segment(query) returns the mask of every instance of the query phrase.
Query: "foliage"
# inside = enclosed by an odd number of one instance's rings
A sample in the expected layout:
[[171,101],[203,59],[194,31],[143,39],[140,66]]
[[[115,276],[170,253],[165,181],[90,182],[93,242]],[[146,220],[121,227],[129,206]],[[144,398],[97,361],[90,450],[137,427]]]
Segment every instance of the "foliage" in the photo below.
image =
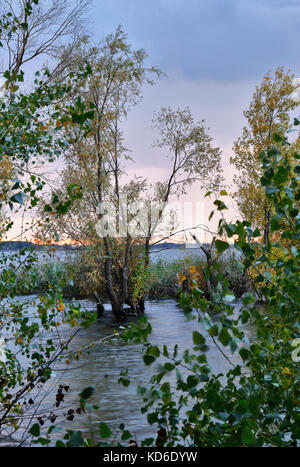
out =
[[[4,20],[4,26],[0,35],[3,47],[2,56],[2,64],[4,71],[9,73],[15,79],[20,73],[21,68],[26,64],[30,63],[32,72],[40,61],[46,58],[51,59],[53,68],[48,79],[53,79],[64,73],[66,62],[70,63],[79,37],[85,34],[85,23],[84,19],[90,0],[50,0],[46,2],[35,0],[5,0],[1,3],[0,10]],[[62,48],[66,51],[58,62],[58,60]],[[68,47],[62,47],[65,41],[69,42]]]
[[[290,127],[290,113],[298,104],[292,99],[293,83],[293,76],[291,72],[285,72],[282,67],[278,67],[273,74],[270,72],[266,74],[260,86],[257,86],[248,110],[243,113],[247,121],[247,126],[243,127],[243,135],[233,145],[234,155],[231,160],[238,172],[234,180],[237,186],[236,199],[242,216],[264,232],[265,240],[269,234],[270,203],[260,182],[262,172],[259,154],[263,151],[267,151],[271,143],[271,137],[275,133],[282,137]],[[294,151],[299,150],[299,137],[289,150]]]
[[[90,254],[94,250],[90,247],[85,247],[63,261],[47,260],[47,258],[32,264],[32,273],[29,281],[23,283],[22,294],[43,294],[49,290],[49,286],[59,287],[64,298],[80,298],[93,297],[95,290],[102,299],[108,299],[105,288],[105,281],[99,272],[99,261],[95,254]],[[170,261],[159,260],[154,262],[150,261],[148,268],[144,270],[142,262],[138,265],[136,274],[132,278],[132,287],[136,287],[135,296],[143,296],[148,299],[171,298],[178,298],[187,271],[191,270],[190,276],[191,288],[195,279],[199,288],[203,283],[193,271],[203,271],[205,267],[205,262],[202,257],[191,256],[186,258]],[[246,292],[251,289],[250,279],[244,273],[242,262],[232,255],[220,256],[219,265],[220,269],[229,280],[229,286],[238,299]],[[22,270],[18,270],[18,276],[22,275]],[[91,262],[93,257],[96,263]]]
[[[144,402],[142,411],[157,434],[141,441],[141,446],[260,446],[300,446],[299,401],[300,396],[299,349],[294,348],[299,339],[299,290],[298,286],[300,223],[298,204],[299,196],[299,155],[294,153],[295,164],[291,164],[284,150],[288,140],[276,137],[276,145],[261,155],[264,176],[260,179],[274,211],[271,221],[271,232],[281,229],[283,239],[288,240],[288,248],[278,242],[261,245],[261,257],[257,260],[257,245],[254,241],[261,233],[247,221],[238,221],[234,224],[227,224],[222,217],[219,223],[219,234],[234,238],[234,248],[244,255],[243,264],[245,271],[251,266],[261,272],[256,281],[265,283],[262,291],[268,302],[268,309],[262,310],[254,306],[255,296],[249,293],[244,294],[242,307],[237,310],[231,304],[235,299],[224,276],[220,288],[222,315],[212,319],[208,313],[211,305],[196,284],[191,294],[182,294],[180,303],[189,320],[197,319],[200,327],[192,332],[193,351],[179,350],[177,344],[172,351],[165,345],[162,349],[150,343],[151,326],[144,317],[127,328],[122,337],[127,342],[144,343],[144,363],[148,366],[157,363],[150,387],[139,387],[138,391]],[[224,359],[224,366],[230,367],[227,373],[213,374],[206,353],[210,345],[215,345]],[[109,428],[101,425],[100,430],[109,445],[120,445]],[[217,251],[223,251],[228,242],[222,241],[216,244]],[[169,381],[171,373],[176,374],[176,386],[171,385]],[[273,255],[273,251],[282,248],[281,259]],[[218,203],[218,211],[226,209],[224,203]],[[129,432],[120,441],[129,439]],[[128,385],[127,378],[124,385]]]
[[[167,446],[187,444],[197,446],[299,446],[300,435],[299,426],[299,364],[292,358],[294,339],[299,338],[299,293],[298,282],[299,260],[299,164],[294,168],[284,151],[287,141],[276,137],[282,148],[273,147],[261,155],[264,175],[261,180],[268,199],[275,210],[270,222],[272,232],[282,228],[282,239],[288,239],[289,244],[286,248],[278,242],[261,247],[261,258],[256,259],[256,245],[251,242],[261,233],[251,229],[250,223],[246,221],[228,225],[222,218],[219,225],[219,233],[235,238],[235,248],[244,254],[244,268],[254,267],[261,272],[255,281],[266,283],[262,291],[267,300],[268,306],[266,313],[253,306],[254,296],[244,294],[243,305],[236,316],[231,302],[235,299],[224,280],[222,286],[222,316],[217,320],[212,320],[207,313],[209,304],[199,289],[195,287],[191,295],[184,294],[181,298],[181,303],[188,317],[198,319],[201,332],[193,331],[194,352],[184,351],[180,358],[176,346],[171,354],[167,348],[160,349],[147,344],[144,358],[145,364],[152,364],[159,356],[167,359],[165,364],[160,363],[158,372],[153,375],[151,389],[139,388],[145,403],[143,411],[148,413],[149,424],[156,424],[164,432],[160,443]],[[225,374],[212,374],[205,354],[208,345],[216,345],[232,368]],[[170,386],[167,375],[176,371],[177,381],[176,389]],[[250,320],[256,335],[249,337],[243,328]],[[282,257],[278,259],[273,250],[282,248]],[[230,357],[230,353],[239,355],[240,362]],[[299,160],[300,156],[294,153],[295,161]],[[261,269],[261,265],[267,266],[267,272]]]
[[165,202],[170,194],[186,193],[186,189],[196,181],[200,182],[200,186],[209,189],[218,189],[222,181],[221,152],[218,147],[214,147],[204,120],[196,123],[189,108],[173,110],[170,106],[167,108],[162,108],[160,112],[156,113],[153,122],[154,128],[157,129],[159,136],[154,145],[169,152],[167,154],[173,164],[173,168],[168,181],[161,185],[162,199]]
[[[0,436],[13,440],[17,444],[22,444],[39,431],[36,423],[29,432],[28,422],[36,419],[39,425],[55,420],[58,416],[53,411],[45,412],[41,405],[43,401],[42,393],[49,391],[48,383],[53,373],[53,368],[57,362],[67,366],[73,358],[78,359],[79,355],[68,347],[81,328],[88,326],[96,317],[96,312],[85,312],[75,303],[65,307],[61,293],[60,283],[48,288],[47,292],[37,300],[22,301],[17,297],[36,280],[34,266],[37,261],[33,251],[24,249],[12,256],[2,255],[0,261],[0,332],[5,345],[0,364]],[[38,72],[35,76],[34,91],[24,95],[15,83],[23,82],[23,72],[5,72],[7,92],[0,104],[0,160],[2,164],[7,160],[16,168],[18,179],[12,180],[8,187],[1,183],[1,207],[8,207],[12,210],[23,205],[26,200],[31,208],[35,207],[45,183],[38,176],[31,174],[25,181],[24,173],[28,164],[38,160],[52,161],[65,146],[65,142],[58,132],[65,122],[73,122],[78,119],[84,109],[78,105],[67,107],[60,100],[69,93],[77,82],[86,79],[91,72],[90,67],[86,64],[76,72],[69,76],[69,83],[65,84],[55,83],[47,84],[47,71],[41,76]],[[74,200],[81,194],[70,185],[66,198],[51,200],[58,211],[65,212]],[[21,24],[15,19],[8,15],[0,20],[1,36],[3,31],[17,33],[18,29],[26,30],[26,24]],[[57,387],[56,399],[52,402],[58,411],[64,399],[64,391],[68,390],[67,386]],[[26,2],[27,13],[29,17],[38,1]],[[84,115],[79,127],[87,128],[91,115]],[[11,220],[6,220],[6,230],[12,226]]]
[[[254,188],[260,177],[263,205],[269,217],[264,217],[263,230],[270,229],[272,236],[264,235],[264,245],[256,244],[262,233],[246,219],[230,225],[221,218],[215,245],[219,254],[231,248],[226,238],[234,239],[234,247],[243,257],[243,273],[255,270],[255,284],[261,284],[261,292],[268,305],[265,311],[253,305],[257,297],[249,293],[242,295],[242,308],[237,311],[231,303],[235,300],[227,273],[219,262],[212,261],[205,269],[205,280],[213,283],[214,300],[209,300],[195,280],[191,292],[181,294],[180,303],[188,319],[198,319],[199,329],[192,332],[193,351],[156,347],[147,340],[152,328],[145,317],[125,330],[123,340],[144,344],[144,362],[148,367],[156,361],[159,365],[151,380],[151,388],[140,387],[139,392],[144,402],[143,412],[157,431],[157,437],[143,440],[142,445],[172,446],[177,445],[204,446],[299,446],[300,434],[299,412],[300,386],[298,359],[293,347],[299,338],[299,231],[300,225],[299,202],[299,156],[284,136],[288,123],[287,115],[291,104],[286,100],[292,77],[277,69],[274,82],[267,76],[262,87],[257,89],[254,102],[247,114],[251,129],[244,132],[245,139],[238,148],[242,151],[241,169],[245,171],[245,161],[257,170]],[[23,94],[17,85],[24,80],[21,70],[9,70],[5,73],[7,94],[1,103],[0,122],[0,159],[15,163],[21,179],[27,164],[37,158],[51,161],[72,142],[66,139],[67,130],[85,140],[92,134],[96,135],[97,201],[102,201],[114,154],[105,145],[105,130],[109,128],[110,116],[106,111],[95,121],[95,102],[75,91],[87,90],[87,82],[102,90],[103,80],[112,87],[104,89],[105,103],[114,106],[117,92],[126,89],[120,112],[127,113],[123,105],[129,93],[136,98],[145,74],[143,66],[144,53],[133,53],[119,30],[105,44],[96,75],[88,63],[71,72],[66,83],[47,83],[47,70],[42,78],[37,73],[34,92]],[[47,292],[31,305],[32,314],[28,314],[28,303],[16,298],[20,291],[36,280],[35,257],[32,251],[23,250],[14,258],[2,257],[0,261],[0,329],[6,348],[1,350],[0,372],[0,435],[7,437],[21,433],[20,445],[33,436],[39,444],[48,445],[55,426],[47,428],[47,437],[43,438],[40,427],[56,420],[57,414],[42,412],[42,387],[46,390],[56,362],[67,365],[80,354],[69,346],[77,332],[95,320],[95,313],[88,313],[73,301],[69,306],[63,301],[62,290],[65,279],[50,285]],[[171,148],[175,165],[167,184],[157,186],[156,194],[161,193],[164,202],[169,195],[171,187],[187,180],[176,179],[183,162],[187,161],[184,172],[190,182],[195,170],[194,150],[199,150],[197,136],[204,137],[203,144],[211,145],[202,126],[197,126],[174,142],[172,138],[178,129],[194,123],[188,111],[174,113],[164,109],[158,119],[163,139],[159,144]],[[11,186],[1,185],[1,203],[13,209],[27,200],[32,208],[36,206],[45,183],[32,174],[28,181],[16,179]],[[111,261],[125,252],[125,261],[121,267],[124,279],[130,259],[131,238],[129,234],[120,251],[117,241],[104,241],[106,281],[113,279],[118,288],[118,261]],[[83,198],[80,183],[71,182],[63,193],[53,193],[51,199],[43,207],[47,217],[67,214],[72,205]],[[230,368],[226,374],[212,374],[206,354],[209,345],[215,345]],[[1,36],[27,30],[29,25],[9,16],[0,19]],[[68,430],[63,440],[57,441],[57,446],[92,446],[94,441],[84,439],[81,433]],[[133,280],[133,295],[136,301],[144,292],[148,277],[143,269]],[[117,443],[111,430],[104,422],[99,422],[100,446]],[[79,414],[85,410],[94,388],[86,388],[80,395],[77,409]],[[55,410],[62,408],[68,386],[60,385],[55,396]],[[25,14],[30,16],[38,0],[25,2]],[[120,424],[121,441],[127,441],[132,435]],[[124,301],[124,291],[107,289],[112,302],[114,293]],[[176,375],[176,387],[171,386],[168,379],[173,371]],[[225,204],[217,199],[216,206],[221,214],[226,208]],[[124,372],[119,381],[125,386],[130,384]],[[245,324],[252,324],[254,334],[248,335]],[[119,175],[121,167],[114,165],[112,173]],[[267,108],[269,118],[267,126],[263,119]],[[72,420],[74,409],[70,409],[66,418]],[[212,152],[218,161],[220,152],[216,149]],[[115,132],[115,140],[120,144],[119,133]],[[118,68],[119,57],[124,65]],[[271,146],[272,132],[275,146]],[[220,314],[212,318],[212,311]],[[262,140],[256,146],[258,135]],[[146,249],[145,265],[148,269]]]

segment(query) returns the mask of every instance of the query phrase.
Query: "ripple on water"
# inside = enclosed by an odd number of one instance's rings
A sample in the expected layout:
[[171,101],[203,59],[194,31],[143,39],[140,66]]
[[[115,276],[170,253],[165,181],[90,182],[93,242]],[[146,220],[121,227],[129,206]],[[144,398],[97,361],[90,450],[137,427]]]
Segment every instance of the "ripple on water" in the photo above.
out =
[[[92,424],[103,421],[117,428],[121,422],[139,439],[144,438],[153,434],[145,415],[139,410],[143,403],[137,395],[137,385],[147,385],[154,368],[143,365],[142,354],[142,345],[127,343],[114,339],[113,343],[100,343],[91,348],[91,354],[82,360],[72,363],[67,371],[62,371],[58,368],[55,369],[55,377],[51,379],[50,385],[52,389],[43,401],[43,408],[54,406],[56,389],[60,383],[70,385],[66,398],[66,403],[78,399],[78,394],[86,387],[92,385],[96,390],[90,401],[99,406],[98,410],[92,413],[91,418]],[[152,344],[157,345],[161,348],[165,344],[171,352],[177,343],[179,352],[193,347],[192,338],[192,331],[196,329],[205,334],[209,348],[207,355],[208,362],[215,373],[225,373],[231,366],[221,353],[216,347],[207,333],[196,321],[188,321],[183,312],[174,300],[158,300],[146,302],[146,313],[153,329],[150,340]],[[114,319],[107,306],[104,315],[88,329],[82,329],[75,339],[72,345],[76,348],[87,346],[95,341],[112,334],[119,325]],[[66,429],[81,430],[88,434],[90,427],[90,423],[85,416],[77,415],[72,422],[68,422],[63,424]],[[128,369],[131,385],[125,388],[118,383],[120,372]],[[95,303],[89,300],[78,300],[82,307],[88,309],[95,309]],[[37,297],[19,297],[22,302],[31,302]],[[171,384],[175,384],[175,375],[171,374],[168,379]]]

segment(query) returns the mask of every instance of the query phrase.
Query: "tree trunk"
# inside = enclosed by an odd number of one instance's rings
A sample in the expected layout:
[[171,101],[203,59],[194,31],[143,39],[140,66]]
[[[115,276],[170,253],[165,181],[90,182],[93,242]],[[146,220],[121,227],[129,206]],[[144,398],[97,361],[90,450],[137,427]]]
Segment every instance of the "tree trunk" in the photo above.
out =
[[100,297],[96,291],[95,290],[94,295],[96,300],[97,308],[97,313],[99,319],[103,314],[105,310],[104,306]]
[[149,265],[150,261],[150,237],[148,237],[146,238],[145,247],[145,269],[147,269]]
[[[193,238],[204,253],[205,254],[208,267],[211,268],[212,264],[213,264],[212,251],[215,243],[216,237],[213,237],[212,241],[209,247],[209,248],[204,247],[194,234],[191,234]],[[211,274],[211,279],[208,279],[204,282],[206,282],[206,288],[205,295],[208,300],[211,300],[213,295],[212,293],[213,291],[213,286],[212,282],[214,282],[214,273],[213,268],[210,272]]]
[[106,290],[110,301],[112,306],[112,310],[117,320],[124,319],[124,312],[122,304],[118,298],[117,294],[115,292],[113,287],[112,274],[112,256],[110,248],[109,241],[108,237],[104,237],[104,241],[106,252],[107,257],[105,261],[105,270]]
[[131,236],[128,235],[126,241],[126,248],[125,253],[124,262],[123,266],[121,270],[121,283],[122,297],[122,301],[125,302],[128,298],[128,269],[131,252],[132,245],[132,241]]
[[266,245],[267,244],[269,240],[270,228],[270,222],[271,210],[267,208],[267,205],[265,208],[265,220],[264,237],[264,245]]

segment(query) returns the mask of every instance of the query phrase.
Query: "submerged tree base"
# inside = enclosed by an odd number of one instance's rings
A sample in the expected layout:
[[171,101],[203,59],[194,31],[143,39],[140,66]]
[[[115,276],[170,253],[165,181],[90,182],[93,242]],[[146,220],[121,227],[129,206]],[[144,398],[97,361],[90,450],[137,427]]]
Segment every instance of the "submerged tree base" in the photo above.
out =
[[131,304],[127,301],[125,305],[121,305],[113,306],[112,304],[112,311],[115,317],[118,321],[123,321],[130,317],[136,317],[143,316],[145,311],[145,306],[144,299],[142,299],[136,304]]

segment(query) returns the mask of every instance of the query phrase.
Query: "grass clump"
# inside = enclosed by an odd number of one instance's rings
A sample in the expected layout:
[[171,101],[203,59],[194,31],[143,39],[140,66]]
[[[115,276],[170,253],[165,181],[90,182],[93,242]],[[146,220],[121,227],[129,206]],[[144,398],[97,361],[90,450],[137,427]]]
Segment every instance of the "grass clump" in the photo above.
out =
[[[84,255],[78,254],[78,257],[64,261],[38,262],[33,266],[30,277],[30,282],[24,285],[23,292],[25,294],[33,293],[44,294],[51,288],[55,288],[61,291],[65,297],[72,298],[84,298],[93,297],[95,290],[104,300],[107,298],[106,294],[105,285],[100,272],[95,268],[91,268],[90,264],[84,259]],[[200,257],[190,256],[182,259],[171,261],[160,260],[150,263],[147,275],[147,284],[145,292],[148,299],[171,298],[176,298],[182,289],[182,282],[181,278],[194,268],[196,271],[203,271],[202,277],[205,277],[205,273],[206,263],[204,258]],[[218,260],[218,269],[224,271],[229,280],[230,288],[238,299],[250,288],[250,281],[243,271],[242,264],[232,254]]]

